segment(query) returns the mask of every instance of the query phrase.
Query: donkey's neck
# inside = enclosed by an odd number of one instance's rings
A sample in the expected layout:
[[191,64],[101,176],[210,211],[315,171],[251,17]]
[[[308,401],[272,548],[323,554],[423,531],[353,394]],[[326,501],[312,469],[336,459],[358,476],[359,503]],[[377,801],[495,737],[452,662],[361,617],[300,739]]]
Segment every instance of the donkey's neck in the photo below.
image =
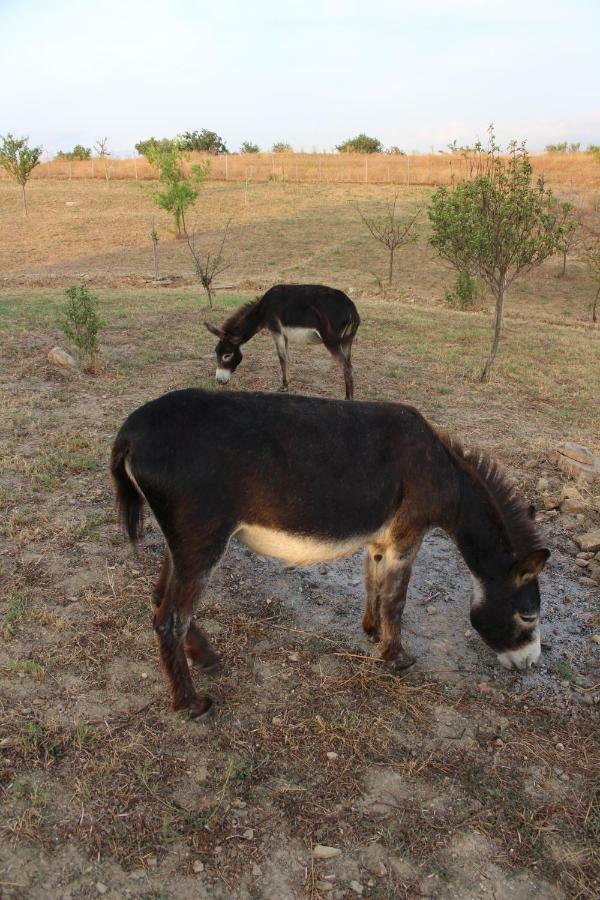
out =
[[458,464],[457,469],[459,497],[447,529],[454,539],[471,573],[479,579],[485,580],[506,573],[514,558],[510,539],[500,513],[484,482]]
[[239,343],[245,343],[253,337],[264,325],[264,312],[260,299],[247,304],[239,310],[227,321],[223,327],[227,334],[234,336],[239,339]]

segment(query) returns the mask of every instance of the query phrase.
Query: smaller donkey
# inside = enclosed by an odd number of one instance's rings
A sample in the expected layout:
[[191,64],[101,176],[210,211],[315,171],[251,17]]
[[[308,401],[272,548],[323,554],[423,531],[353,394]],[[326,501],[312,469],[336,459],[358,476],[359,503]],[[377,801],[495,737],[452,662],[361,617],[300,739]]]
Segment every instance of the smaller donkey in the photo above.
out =
[[242,306],[226,320],[220,328],[207,322],[203,323],[219,340],[216,349],[217,364],[216,381],[225,385],[243,358],[240,347],[262,329],[267,329],[274,340],[282,371],[282,391],[288,391],[288,342],[309,343],[322,343],[342,368],[345,382],[346,399],[352,399],[354,390],[351,357],[352,343],[360,323],[360,317],[354,304],[346,294],[340,290],[321,285],[275,285],[261,297]]

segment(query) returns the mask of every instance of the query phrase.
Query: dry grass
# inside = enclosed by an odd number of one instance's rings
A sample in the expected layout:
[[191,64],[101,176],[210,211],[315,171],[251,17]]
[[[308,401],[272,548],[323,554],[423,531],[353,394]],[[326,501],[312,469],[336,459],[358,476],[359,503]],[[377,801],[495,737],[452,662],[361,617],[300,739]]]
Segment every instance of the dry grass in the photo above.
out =
[[[405,156],[381,154],[317,154],[300,153],[276,154],[266,153],[243,155],[233,154],[211,158],[210,180],[262,182],[270,180],[285,180],[295,183],[360,183],[400,185],[404,186],[452,184],[467,174],[466,165],[460,154],[409,154]],[[157,178],[157,170],[143,157],[135,159],[120,159],[77,161],[54,160],[40,165],[33,173],[33,179],[80,179],[119,180],[152,180]],[[583,153],[573,154],[546,154],[532,156],[534,175],[543,174],[550,185],[556,189],[597,192],[600,188],[600,164],[591,154]],[[189,164],[203,160],[205,156],[195,153],[189,155]]]

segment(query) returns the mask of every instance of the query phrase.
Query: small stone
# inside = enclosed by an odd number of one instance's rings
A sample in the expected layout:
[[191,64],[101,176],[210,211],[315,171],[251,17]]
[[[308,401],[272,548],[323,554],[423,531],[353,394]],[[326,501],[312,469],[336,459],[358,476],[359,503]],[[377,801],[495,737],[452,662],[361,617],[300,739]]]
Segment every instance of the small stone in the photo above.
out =
[[561,680],[561,682],[560,683],[563,688],[569,688],[570,686],[570,682],[567,680]]
[[146,862],[147,866],[152,867],[156,867],[158,864],[158,860],[156,856],[151,856],[146,859]]
[[493,689],[489,682],[485,681],[478,684],[478,688],[480,692],[485,694],[490,693],[494,690]]
[[350,889],[359,896],[362,896],[363,892],[363,888],[361,884],[354,880],[349,883]]
[[426,607],[426,613],[429,615],[436,615],[437,613],[437,609],[434,605],[430,605]]
[[242,837],[246,840],[252,840],[254,837],[254,830],[251,828],[247,828],[243,833]]
[[575,558],[575,563],[578,567],[585,568],[589,565],[589,561],[585,559]]
[[333,886],[330,882],[319,880],[315,882],[315,887],[319,890],[326,893],[333,890]]
[[560,506],[561,512],[578,516],[584,514],[588,509],[587,503],[583,500],[572,499],[568,498],[561,502]]
[[53,365],[68,369],[78,368],[78,363],[74,357],[60,347],[56,346],[49,351],[47,358],[48,362]]
[[547,492],[549,485],[548,479],[542,476],[537,483],[536,488],[538,492],[543,493]]
[[594,634],[591,639],[594,644],[600,645],[600,634]]
[[369,871],[374,875],[379,878],[383,877],[387,874],[387,870],[383,862],[377,861],[369,866]]
[[328,568],[325,564],[321,564],[318,569],[319,573],[323,575],[327,574],[328,570]]
[[497,746],[502,747],[504,744],[503,740],[501,738],[497,738],[495,742]]
[[288,655],[288,660],[294,662],[298,662],[300,658],[298,652],[291,653],[293,654]]
[[593,462],[594,454],[587,448],[579,444],[572,442],[566,442],[557,448],[558,452],[570,459],[589,464]]
[[556,749],[559,751],[564,751],[564,745],[560,742],[559,742],[555,745],[555,749]]
[[560,504],[560,497],[553,495],[555,496],[546,497],[543,502],[544,508],[547,510],[553,510],[557,509]]
[[579,546],[581,551],[592,552],[600,550],[600,529],[595,529],[595,530],[574,536],[575,543]]
[[331,859],[340,856],[342,852],[341,849],[325,845],[318,844],[313,847],[312,854],[313,858],[318,859]]
[[193,872],[197,874],[202,873],[204,870],[204,865],[202,861],[198,860],[194,860],[193,864],[192,865]]
[[146,679],[148,678],[148,674],[146,672],[142,672],[141,674],[141,678],[145,680]]
[[284,721],[282,717],[278,716],[272,718],[272,724],[277,726],[282,725]]
[[101,882],[97,882],[96,884],[96,888],[98,892],[99,893],[103,895],[103,894],[107,893],[108,889],[106,885],[105,884]]
[[556,465],[564,472],[572,478],[578,481],[591,483],[599,477],[600,473],[600,459],[591,453],[583,460],[579,460],[565,454],[558,449],[551,452],[549,456],[550,461]]
[[585,552],[580,552],[577,554],[577,558],[580,559],[586,560],[590,560],[594,558],[594,554],[591,552],[587,552],[583,551]]
[[570,780],[570,776],[565,772],[563,772],[560,776],[561,780],[564,781],[568,781]]
[[331,760],[334,760],[338,758],[338,754],[334,751],[330,751],[326,753],[327,758]]

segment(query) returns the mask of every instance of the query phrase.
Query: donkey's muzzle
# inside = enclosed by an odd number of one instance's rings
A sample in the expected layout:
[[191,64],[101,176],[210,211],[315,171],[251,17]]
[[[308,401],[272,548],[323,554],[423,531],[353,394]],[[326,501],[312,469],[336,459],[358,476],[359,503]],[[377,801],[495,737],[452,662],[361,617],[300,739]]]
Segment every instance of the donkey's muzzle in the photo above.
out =
[[231,372],[226,369],[218,368],[216,371],[215,376],[217,383],[222,384],[227,384],[231,377]]

